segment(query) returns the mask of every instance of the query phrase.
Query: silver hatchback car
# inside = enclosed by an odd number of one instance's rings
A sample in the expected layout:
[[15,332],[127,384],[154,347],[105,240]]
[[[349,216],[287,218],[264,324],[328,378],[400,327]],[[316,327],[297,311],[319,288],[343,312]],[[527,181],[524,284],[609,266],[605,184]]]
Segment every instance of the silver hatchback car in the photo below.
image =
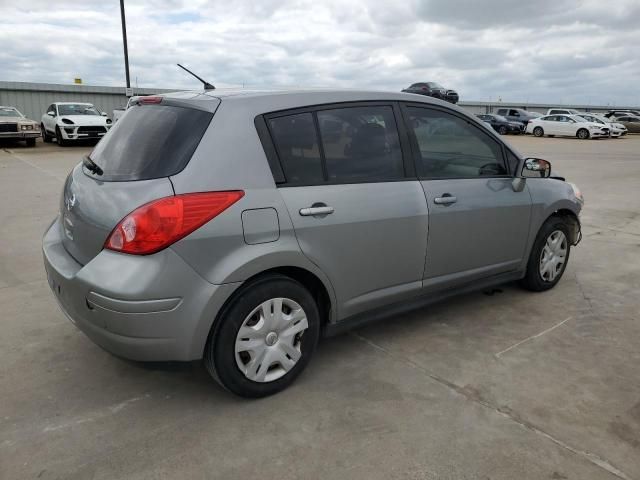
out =
[[202,360],[217,382],[238,395],[256,397],[272,394],[288,386],[308,363],[321,334],[330,334],[458,294],[516,280],[535,292],[549,289],[559,281],[567,265],[571,246],[580,240],[579,214],[584,200],[576,186],[551,173],[550,163],[540,159],[524,159],[473,116],[448,103],[419,95],[349,91],[231,92],[206,91],[140,98],[66,179],[59,214],[43,236],[43,252],[48,281],[64,313],[93,341],[115,355],[141,361]]

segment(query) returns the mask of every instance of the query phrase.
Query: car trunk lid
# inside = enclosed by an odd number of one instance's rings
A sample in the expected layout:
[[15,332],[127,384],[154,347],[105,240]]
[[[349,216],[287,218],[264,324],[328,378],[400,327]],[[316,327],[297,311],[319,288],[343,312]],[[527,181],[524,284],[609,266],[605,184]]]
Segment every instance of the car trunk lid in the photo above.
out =
[[82,265],[86,264],[101,251],[108,236],[122,218],[138,207],[155,199],[173,195],[173,189],[168,178],[163,178],[132,182],[104,182],[85,174],[82,165],[77,165],[66,181],[60,205],[63,244],[71,256]]

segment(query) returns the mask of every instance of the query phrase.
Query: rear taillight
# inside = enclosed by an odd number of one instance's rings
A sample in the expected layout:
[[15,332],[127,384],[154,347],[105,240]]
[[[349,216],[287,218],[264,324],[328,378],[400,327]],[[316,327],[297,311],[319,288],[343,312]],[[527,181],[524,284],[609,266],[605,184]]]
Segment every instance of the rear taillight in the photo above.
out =
[[169,246],[189,234],[217,216],[244,196],[244,191],[225,191],[223,192],[209,192],[185,194],[162,198],[146,204],[138,208],[123,218],[110,234],[105,243],[104,248],[120,252],[139,255],[145,255],[157,252]]

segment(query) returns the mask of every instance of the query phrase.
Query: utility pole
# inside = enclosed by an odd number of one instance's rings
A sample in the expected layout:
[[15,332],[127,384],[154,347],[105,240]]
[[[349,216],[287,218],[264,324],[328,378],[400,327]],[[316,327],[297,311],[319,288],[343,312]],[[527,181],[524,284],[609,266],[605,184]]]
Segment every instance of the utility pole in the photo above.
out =
[[121,19],[122,27],[122,33],[124,49],[125,70],[126,74],[126,86],[128,90],[130,87],[130,78],[129,69],[128,50],[126,28],[125,10],[124,5],[124,0],[120,0]]

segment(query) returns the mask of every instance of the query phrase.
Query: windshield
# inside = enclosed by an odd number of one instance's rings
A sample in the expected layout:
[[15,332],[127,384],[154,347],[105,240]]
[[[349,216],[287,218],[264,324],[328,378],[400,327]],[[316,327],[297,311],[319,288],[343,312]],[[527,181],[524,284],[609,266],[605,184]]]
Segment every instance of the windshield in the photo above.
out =
[[23,115],[13,107],[0,107],[0,117],[23,117]]
[[58,115],[95,115],[99,116],[100,114],[96,108],[92,105],[88,104],[62,104],[58,105]]
[[104,171],[98,178],[105,181],[123,181],[144,180],[170,176],[178,173],[187,165],[213,117],[212,113],[187,108],[162,105],[146,105],[130,107],[115,125],[96,146],[89,158]]

